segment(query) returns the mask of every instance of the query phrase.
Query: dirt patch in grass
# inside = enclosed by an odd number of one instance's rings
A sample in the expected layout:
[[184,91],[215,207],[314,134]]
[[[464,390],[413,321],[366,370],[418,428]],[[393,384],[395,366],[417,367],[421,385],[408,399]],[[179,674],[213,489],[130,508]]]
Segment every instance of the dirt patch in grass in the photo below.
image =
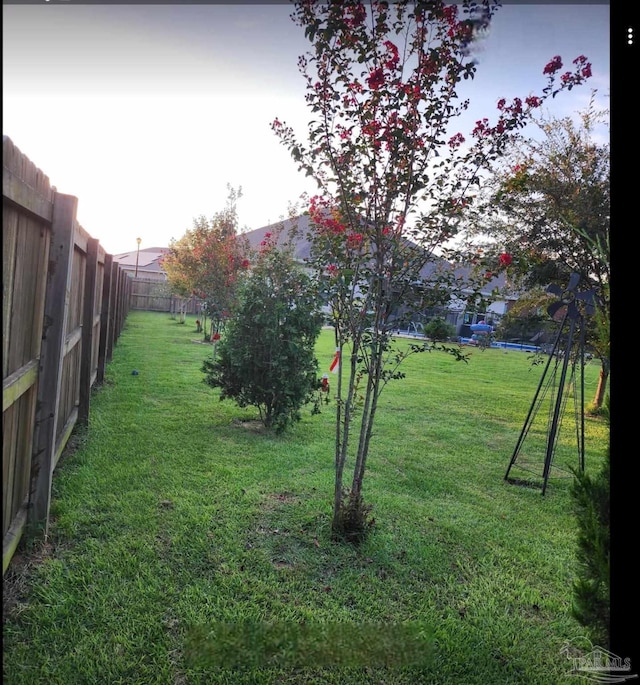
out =
[[247,420],[235,419],[232,423],[233,426],[249,431],[258,433],[262,433],[267,432],[267,430],[262,422],[258,420]]
[[31,581],[35,568],[45,560],[52,557],[55,552],[55,546],[50,542],[41,541],[35,544],[29,549],[19,547],[14,554],[2,580],[3,608],[3,625],[14,612],[27,603],[28,599]]
[[267,494],[265,498],[265,503],[272,502],[286,503],[290,503],[298,501],[299,497],[294,494],[290,492],[284,491],[286,492],[274,493]]

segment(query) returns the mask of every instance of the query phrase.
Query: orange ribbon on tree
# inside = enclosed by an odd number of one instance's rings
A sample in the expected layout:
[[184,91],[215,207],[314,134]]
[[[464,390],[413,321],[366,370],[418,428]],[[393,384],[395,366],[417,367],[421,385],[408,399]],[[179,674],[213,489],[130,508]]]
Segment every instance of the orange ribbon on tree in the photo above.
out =
[[340,357],[340,349],[336,347],[334,358],[329,368],[330,371],[337,374]]

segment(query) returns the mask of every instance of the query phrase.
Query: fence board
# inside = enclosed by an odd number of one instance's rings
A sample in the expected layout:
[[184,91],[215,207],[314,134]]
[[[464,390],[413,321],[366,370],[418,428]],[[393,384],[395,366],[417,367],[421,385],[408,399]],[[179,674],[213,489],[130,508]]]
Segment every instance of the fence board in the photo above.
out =
[[113,349],[117,336],[116,331],[118,314],[117,310],[119,301],[119,281],[118,264],[112,261],[110,285],[111,291],[110,299],[113,304],[109,309],[109,315],[108,336],[106,348],[106,359],[108,363],[112,360]]
[[28,500],[31,468],[29,461],[18,459],[19,455],[26,454],[31,446],[34,425],[36,388],[32,386],[20,399],[17,404],[18,410],[18,425],[16,443],[16,464],[13,487],[11,519],[16,516]]
[[15,402],[37,381],[38,373],[38,366],[39,358],[28,361],[25,365],[3,380],[3,412],[11,406]]
[[45,522],[44,531],[48,535],[48,516],[51,494],[51,483],[53,474],[56,432],[59,414],[60,388],[63,364],[63,344],[67,323],[73,253],[73,231],[78,198],[58,194],[55,199],[53,216],[50,261],[50,279],[45,308],[45,316],[48,326],[42,341],[41,358],[44,362],[39,385],[34,452],[34,475],[32,487],[30,518],[33,522]]
[[111,297],[112,284],[113,262],[113,255],[107,254],[103,266],[103,276],[101,318],[97,373],[97,383],[104,382],[106,364],[108,360],[108,348],[110,335],[111,313],[112,300]]
[[78,419],[83,425],[88,422],[94,355],[95,313],[96,286],[98,251],[98,239],[88,239],[85,265],[85,282],[84,287],[85,295],[82,330],[82,349],[88,351],[81,356],[80,366],[80,378]]
[[18,423],[17,416],[19,408],[17,403],[16,403],[3,412],[3,482],[2,486],[3,490],[3,538],[12,521],[13,496],[13,484],[15,480],[15,473],[17,457],[17,443]]
[[9,374],[9,363],[10,325],[13,297],[16,256],[18,212],[14,208],[3,206],[3,379]]

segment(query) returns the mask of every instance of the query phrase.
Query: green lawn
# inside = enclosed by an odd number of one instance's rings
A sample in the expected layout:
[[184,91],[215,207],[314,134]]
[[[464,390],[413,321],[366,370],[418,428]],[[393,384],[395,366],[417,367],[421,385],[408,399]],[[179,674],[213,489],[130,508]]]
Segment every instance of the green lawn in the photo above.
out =
[[[365,500],[374,504],[375,527],[372,535],[359,549],[331,542],[329,529],[333,484],[332,407],[315,416],[307,408],[293,430],[278,437],[256,428],[256,411],[239,409],[203,383],[200,365],[212,347],[198,343],[193,316],[182,326],[164,314],[132,312],[116,347],[105,385],[93,395],[89,432],[75,436],[76,450],[62,459],[54,478],[49,543],[25,542],[5,576],[4,675],[5,683],[87,684],[354,683],[477,685],[514,683],[547,685],[579,682],[562,647],[585,638],[585,630],[570,616],[576,533],[567,473],[554,469],[547,491],[507,484],[504,475],[544,368],[531,366],[526,352],[476,349],[467,365],[437,351],[410,358],[405,365],[406,379],[392,383],[383,395],[365,483]],[[608,434],[604,421],[586,418],[586,470],[596,472],[604,455]],[[578,462],[572,406],[565,418],[556,456],[557,465]],[[542,474],[543,438],[533,432],[523,461]],[[333,357],[332,332],[324,330],[317,346],[322,372]],[[597,363],[586,366],[587,401],[591,400],[598,373]],[[272,663],[263,647],[279,637],[291,650],[277,652]],[[343,642],[359,637],[359,652],[349,661]]]

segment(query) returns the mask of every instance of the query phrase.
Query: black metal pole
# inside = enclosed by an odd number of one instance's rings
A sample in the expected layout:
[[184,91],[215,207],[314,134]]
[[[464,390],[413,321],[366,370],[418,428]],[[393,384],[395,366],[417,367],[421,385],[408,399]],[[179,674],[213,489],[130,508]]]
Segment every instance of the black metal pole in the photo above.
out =
[[571,354],[572,344],[575,327],[575,320],[571,319],[570,327],[565,352],[556,402],[550,431],[547,446],[543,476],[543,486],[542,493],[544,496],[549,476],[553,454],[555,447],[556,437],[562,403],[562,398],[568,364]]
[[141,239],[139,238],[136,239],[137,243],[136,266],[135,271],[135,277],[137,278],[138,273],[138,269],[139,255]]
[[532,402],[522,430],[513,453],[506,473],[504,479],[508,480],[510,470],[514,464],[530,427],[530,423],[536,406],[537,400],[544,383],[550,364],[554,357],[559,344],[564,326],[566,321],[567,316],[566,313],[560,325],[559,331],[541,377]]

